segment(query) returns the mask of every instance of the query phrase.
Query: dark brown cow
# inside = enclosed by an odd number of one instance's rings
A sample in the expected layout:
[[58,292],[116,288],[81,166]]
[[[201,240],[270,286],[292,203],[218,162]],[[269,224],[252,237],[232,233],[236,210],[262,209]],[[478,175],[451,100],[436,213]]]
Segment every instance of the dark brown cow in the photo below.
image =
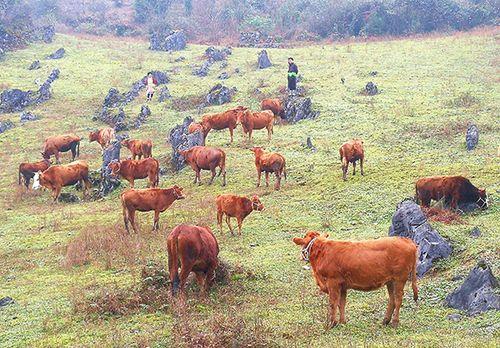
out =
[[[172,295],[175,295],[178,289],[183,293],[187,278],[190,273],[194,271],[201,291],[206,295],[215,277],[215,270],[218,265],[218,259],[219,247],[216,239],[209,227],[205,227],[189,225],[177,225],[170,233],[167,238],[168,263],[170,279],[172,286]],[[180,275],[178,270],[180,265],[181,268]]]
[[201,170],[210,170],[212,174],[209,184],[212,184],[216,174],[216,168],[219,167],[220,169],[218,176],[223,175],[223,181],[222,186],[226,186],[226,175],[225,162],[226,156],[224,151],[220,149],[206,146],[195,146],[187,150],[179,150],[180,153],[195,172],[195,178],[194,183],[198,182],[201,186]]
[[120,196],[123,210],[124,221],[127,232],[129,232],[129,221],[133,229],[137,234],[138,228],[135,219],[135,215],[136,211],[144,212],[149,211],[154,211],[154,216],[153,231],[157,231],[159,228],[159,214],[171,206],[174,201],[186,198],[185,197],[182,192],[184,188],[175,185],[168,189],[153,188],[143,189],[130,189],[122,192]]
[[22,163],[19,165],[18,180],[18,184],[21,185],[22,180],[27,189],[29,189],[30,180],[35,176],[35,173],[44,171],[51,166],[50,160],[45,159],[39,162],[31,163]]
[[255,165],[256,167],[258,180],[257,181],[257,187],[261,186],[260,185],[261,179],[261,173],[265,171],[266,182],[266,186],[269,186],[269,173],[274,173],[276,177],[275,189],[280,191],[281,176],[283,175],[286,181],[286,165],[285,158],[281,154],[275,153],[264,153],[263,148],[259,147],[254,147],[250,150],[255,154]]
[[261,100],[261,110],[269,110],[273,112],[273,113],[276,117],[281,116],[282,116],[283,111],[283,107],[280,99],[278,98],[270,98],[266,99]]
[[115,131],[113,128],[107,127],[102,129],[95,131],[89,133],[89,142],[93,142],[94,141],[98,142],[103,150],[109,146],[111,142],[115,137]]
[[54,199],[54,202],[56,202],[61,192],[62,187],[73,185],[80,182],[85,190],[83,194],[84,198],[88,195],[88,191],[91,187],[91,184],[88,178],[88,173],[89,171],[87,163],[83,161],[76,161],[66,165],[59,165],[51,166],[43,172],[40,171],[34,174],[34,178],[33,189],[37,189],[44,187],[52,191],[52,195]]
[[489,204],[488,198],[485,189],[478,189],[466,178],[462,176],[433,176],[419,179],[415,184],[417,201],[424,207],[429,207],[432,199],[438,201],[444,197],[445,205],[450,205],[453,210],[457,208],[459,204],[472,202],[477,204],[481,208],[487,208]]
[[269,110],[257,112],[253,112],[249,110],[245,110],[247,111],[241,113],[238,119],[238,123],[242,125],[243,132],[248,135],[249,140],[252,141],[252,134],[253,130],[267,129],[268,133],[268,141],[270,141],[273,130],[274,116],[273,112]]
[[237,125],[238,116],[247,109],[241,106],[236,107],[221,113],[207,114],[202,117],[201,124],[204,134],[205,139],[212,128],[216,130],[228,129],[230,133],[231,143],[233,142],[233,132]]
[[71,150],[72,156],[72,162],[79,156],[79,149],[81,138],[73,134],[64,134],[66,135],[53,136],[46,138],[43,148],[42,153],[43,158],[50,160],[50,156],[54,155],[56,159],[56,163],[60,164],[60,152],[66,152]]
[[[399,313],[403,298],[405,284],[410,274],[414,301],[418,300],[418,292],[416,280],[416,273],[417,247],[412,240],[400,237],[389,237],[366,241],[345,241],[327,240],[328,234],[322,235],[317,232],[309,231],[304,238],[293,238],[293,242],[302,247],[302,258],[311,263],[313,277],[321,290],[329,295],[330,308],[329,315],[329,327],[335,327],[339,322],[343,325],[346,321],[345,316],[347,289],[366,291],[374,290],[386,285],[389,297],[389,301],[383,323],[385,325],[389,324],[392,317],[392,326],[396,328],[399,323]],[[337,322],[337,307],[340,312],[340,320]]]
[[353,175],[355,175],[356,161],[360,160],[360,167],[361,175],[364,175],[363,165],[364,163],[364,154],[363,141],[358,139],[354,139],[345,143],[340,147],[339,151],[340,155],[340,159],[342,163],[343,180],[347,180],[348,165],[351,163],[353,164]]
[[152,147],[153,145],[151,140],[147,140],[143,141],[144,140],[125,139],[120,143],[124,146],[129,149],[132,155],[133,160],[137,159],[141,159],[141,157],[147,158],[152,157]]
[[242,222],[253,210],[261,211],[265,208],[256,194],[251,198],[229,194],[218,195],[216,199],[217,213],[217,219],[221,234],[223,234],[222,225],[222,219],[225,213],[226,217],[226,222],[232,235],[234,235],[230,222],[230,217],[236,217],[238,225],[239,236],[241,234]]
[[159,183],[159,163],[156,159],[152,158],[144,158],[146,159],[134,160],[124,160],[112,162],[108,163],[108,168],[110,168],[112,175],[116,176],[116,177],[120,176],[129,182],[131,188],[134,188],[134,180],[148,178],[149,180],[149,187],[157,187]]

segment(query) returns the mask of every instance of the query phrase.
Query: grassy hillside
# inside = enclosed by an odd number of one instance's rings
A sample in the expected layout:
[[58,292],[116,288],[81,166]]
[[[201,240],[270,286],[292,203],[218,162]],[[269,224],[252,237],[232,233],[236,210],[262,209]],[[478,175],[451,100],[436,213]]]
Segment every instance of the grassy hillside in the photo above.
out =
[[[100,147],[86,140],[88,131],[103,125],[90,120],[111,86],[124,91],[149,70],[173,70],[168,86],[174,98],[204,95],[216,82],[221,70],[216,63],[206,79],[192,76],[190,64],[200,64],[205,47],[190,45],[187,50],[173,54],[149,51],[147,42],[85,39],[59,34],[54,43],[9,53],[0,65],[0,88],[35,88],[34,79],[44,80],[53,67],[59,67],[61,76],[53,85],[54,98],[33,110],[43,119],[20,126],[19,114],[1,115],[0,120],[11,119],[18,126],[0,136],[0,297],[11,296],[17,303],[0,309],[0,346],[170,346],[204,344],[235,346],[310,346],[317,347],[349,345],[408,346],[491,346],[498,345],[500,315],[493,311],[454,322],[445,317],[457,311],[444,307],[444,297],[461,283],[454,276],[467,274],[479,259],[486,259],[499,275],[500,210],[496,203],[488,210],[463,217],[463,224],[432,224],[454,246],[452,257],[440,263],[419,284],[421,301],[418,308],[405,293],[399,330],[381,326],[387,300],[385,289],[367,293],[351,291],[348,295],[347,324],[325,332],[328,299],[320,293],[291,239],[309,229],[329,232],[331,238],[359,240],[386,236],[397,202],[414,194],[414,181],[421,176],[444,174],[464,174],[498,201],[500,186],[498,147],[500,138],[497,32],[486,32],[434,38],[268,50],[274,67],[260,71],[256,70],[257,49],[234,48],[227,71],[241,70],[223,83],[238,90],[233,104],[208,108],[207,113],[242,104],[257,109],[259,104],[254,88],[273,96],[285,82],[287,56],[294,56],[315,109],[322,111],[319,119],[276,127],[272,141],[267,143],[265,131],[254,132],[254,143],[282,153],[287,159],[289,177],[279,193],[263,187],[256,189],[253,158],[238,129],[233,146],[228,144],[228,132],[210,133],[207,143],[227,150],[228,187],[206,185],[208,174],[203,172],[204,186],[194,186],[191,169],[161,177],[161,186],[183,185],[188,198],[175,204],[160,217],[161,233],[151,233],[152,214],[140,214],[141,235],[127,236],[123,230],[118,191],[101,201],[52,205],[49,193],[24,193],[17,186],[17,167],[20,162],[38,160],[44,137],[73,131],[83,137],[81,155],[94,169],[100,166]],[[174,306],[165,300],[165,305],[140,306],[121,315],[104,314],[89,303],[108,293],[107,301],[141,282],[141,269],[150,262],[166,265],[165,235],[178,223],[207,224],[213,228],[220,243],[220,257],[235,270],[228,284],[216,286],[207,299],[198,299],[196,285],[189,292],[187,306]],[[216,227],[214,197],[225,192],[260,195],[266,208],[262,213],[253,212],[244,222],[242,237],[221,236]],[[165,167],[171,150],[166,141],[169,130],[187,115],[198,117],[195,110],[175,112],[171,102],[160,104],[156,100],[150,104],[152,115],[142,128],[129,132],[133,138],[153,138],[153,153]],[[365,177],[356,176],[343,183],[337,147],[354,136],[364,139],[366,152]],[[474,121],[481,131],[479,147],[470,153],[465,150],[465,131],[468,120]],[[371,98],[358,93],[369,80],[376,82],[382,93]],[[67,50],[66,58],[49,62],[42,58],[61,46]],[[124,110],[133,118],[139,111],[143,95]],[[34,59],[42,59],[42,69],[33,72],[26,69]],[[319,150],[314,154],[303,145],[308,135]],[[473,239],[468,234],[475,225],[482,230],[481,238]],[[185,62],[173,62],[180,56],[186,56]],[[144,179],[136,186],[145,187]]]

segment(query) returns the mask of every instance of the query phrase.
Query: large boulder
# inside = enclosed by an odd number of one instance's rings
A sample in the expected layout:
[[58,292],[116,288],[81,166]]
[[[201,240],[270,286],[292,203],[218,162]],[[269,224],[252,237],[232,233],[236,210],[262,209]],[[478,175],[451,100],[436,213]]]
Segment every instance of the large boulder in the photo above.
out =
[[169,134],[168,142],[172,148],[172,154],[171,161],[172,167],[174,171],[179,171],[186,165],[183,157],[179,154],[178,150],[186,150],[194,146],[199,146],[203,145],[203,135],[201,132],[197,132],[190,134],[188,132],[188,128],[190,124],[194,121],[191,117],[186,117],[184,120],[182,125],[178,125],[171,130]]
[[187,42],[185,34],[183,30],[174,31],[166,32],[164,31],[154,32],[150,34],[150,50],[171,51],[177,51],[185,49]]
[[302,97],[294,95],[289,95],[286,99],[284,103],[284,109],[282,119],[290,123],[295,123],[301,120],[308,119],[314,119],[319,116],[319,111],[313,111],[311,99],[307,97]]
[[14,299],[8,296],[0,299],[0,307],[1,307],[13,304],[15,303]]
[[116,140],[115,140],[104,150],[102,154],[101,177],[101,181],[99,187],[99,195],[103,196],[107,195],[115,189],[120,186],[120,180],[117,178],[111,175],[111,171],[108,167],[109,163],[120,160],[120,156],[121,144],[122,137],[118,136]]
[[456,289],[446,297],[446,302],[449,307],[465,311],[469,315],[474,315],[491,309],[500,310],[500,296],[497,294],[495,289],[498,288],[498,282],[491,270],[490,266],[483,261],[480,261],[471,271],[461,286]]
[[8,130],[15,127],[14,123],[12,121],[8,120],[4,121],[0,121],[0,134],[3,133]]
[[259,53],[258,58],[258,68],[260,69],[264,69],[272,66],[272,64],[269,58],[268,54],[266,50],[263,50]]
[[231,102],[232,98],[236,92],[236,88],[231,89],[219,83],[214,86],[209,92],[206,97],[206,103],[209,105],[220,105]]
[[47,79],[40,87],[38,91],[38,95],[35,101],[38,105],[50,99],[52,95],[51,88],[51,86],[52,82],[58,78],[60,73],[59,69],[54,69],[51,73]]
[[410,238],[418,245],[417,276],[421,277],[430,270],[435,260],[449,257],[452,251],[451,245],[428,223],[427,219],[419,205],[410,200],[405,200],[398,205],[395,214],[393,215],[392,222],[389,232],[389,236],[398,236]]
[[65,49],[64,48],[60,48],[53,53],[47,56],[46,59],[60,59],[64,57],[65,53]]
[[139,80],[134,83],[133,84],[130,89],[130,90],[126,92],[123,96],[123,100],[122,105],[125,105],[131,102],[136,98],[139,96],[140,92],[145,86],[143,80]]
[[119,106],[122,102],[123,101],[123,97],[120,93],[116,88],[111,88],[105,98],[103,103],[103,107],[115,107]]
[[23,91],[19,89],[8,89],[3,91],[0,95],[0,113],[10,113],[12,112],[21,111],[25,108],[33,103],[34,99],[34,92],[30,91]]
[[167,101],[167,100],[172,98],[172,97],[169,90],[167,86],[163,86],[159,91],[158,96],[158,100],[159,102],[163,102]]
[[210,61],[222,61],[228,58],[226,57],[232,54],[232,50],[230,47],[226,47],[221,49],[218,49],[212,46],[211,46],[206,49],[205,53],[205,57]]
[[478,127],[474,124],[469,124],[467,128],[466,137],[466,146],[468,151],[470,151],[474,149],[477,145],[479,140],[479,131]]

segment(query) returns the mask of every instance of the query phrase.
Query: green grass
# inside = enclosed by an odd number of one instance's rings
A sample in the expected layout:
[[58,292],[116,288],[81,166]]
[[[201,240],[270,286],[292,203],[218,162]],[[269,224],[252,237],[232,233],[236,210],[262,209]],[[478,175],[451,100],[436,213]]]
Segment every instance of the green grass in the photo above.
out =
[[[205,47],[192,45],[180,53],[150,52],[146,42],[128,42],[111,39],[92,40],[59,34],[52,45],[37,45],[9,54],[0,65],[0,83],[12,88],[35,89],[34,79],[44,80],[54,66],[61,70],[60,78],[53,83],[53,99],[32,110],[43,119],[20,126],[18,114],[0,115],[0,120],[11,119],[18,126],[0,136],[0,200],[0,297],[12,296],[17,304],[0,308],[0,346],[155,346],[178,345],[178,317],[173,310],[141,311],[122,316],[86,316],[72,309],[73,292],[91,287],[127,287],[135,283],[147,259],[166,264],[165,236],[178,223],[207,223],[216,231],[223,259],[250,272],[251,276],[235,275],[230,285],[216,287],[206,301],[197,298],[196,292],[189,292],[188,310],[192,326],[207,332],[219,316],[231,322],[244,321],[248,332],[264,332],[269,345],[288,346],[498,346],[500,314],[494,311],[452,322],[445,317],[457,311],[445,307],[444,297],[461,283],[451,280],[456,274],[466,275],[479,258],[488,260],[497,275],[500,268],[498,245],[500,213],[497,203],[485,211],[464,217],[464,225],[432,224],[453,245],[454,253],[419,282],[421,302],[417,308],[406,293],[398,331],[380,325],[387,301],[384,289],[367,293],[352,291],[348,293],[347,324],[325,332],[327,298],[318,291],[309,271],[303,270],[298,248],[290,240],[306,230],[328,231],[332,239],[366,239],[386,236],[397,202],[414,194],[414,181],[421,176],[463,173],[497,200],[500,187],[498,147],[500,138],[497,35],[489,32],[440,37],[366,43],[320,45],[290,49],[268,49],[274,67],[260,71],[256,70],[257,49],[234,48],[227,71],[242,70],[222,83],[239,89],[232,104],[206,109],[211,113],[241,104],[257,109],[260,103],[251,92],[261,83],[260,91],[273,96],[286,80],[286,57],[294,56],[315,108],[322,113],[316,120],[275,127],[273,140],[268,144],[265,132],[254,132],[254,143],[282,153],[287,159],[289,178],[279,193],[263,187],[256,189],[253,156],[237,130],[234,145],[228,145],[229,132],[210,133],[207,144],[222,147],[227,151],[228,187],[222,188],[218,179],[213,186],[206,186],[208,174],[203,172],[204,186],[193,186],[193,173],[188,169],[161,178],[161,186],[183,185],[188,199],[177,202],[161,216],[161,233],[151,234],[152,214],[140,214],[142,234],[133,238],[138,244],[136,262],[126,262],[116,256],[108,268],[98,255],[86,265],[68,268],[64,266],[66,247],[83,230],[102,233],[122,225],[121,209],[117,191],[102,201],[52,205],[49,193],[24,194],[16,187],[18,163],[38,160],[44,137],[72,131],[86,138],[81,145],[81,158],[97,169],[100,164],[100,146],[86,141],[88,131],[103,125],[90,120],[111,86],[125,91],[149,70],[164,70],[179,67],[168,86],[174,98],[204,94],[215,84],[221,71],[216,63],[206,79],[192,76],[190,64],[200,64]],[[217,193],[260,194],[266,209],[261,213],[252,213],[243,224],[243,237],[221,236],[217,230],[213,202]],[[150,104],[152,115],[143,127],[129,133],[136,138],[152,138],[154,155],[165,166],[171,151],[166,142],[169,130],[189,115],[199,118],[195,110],[175,113],[170,103],[160,104],[156,101]],[[337,147],[354,136],[364,139],[366,153],[365,176],[351,176],[343,183]],[[465,126],[470,119],[480,128],[480,144],[472,153],[465,150]],[[375,81],[382,93],[371,98],[359,94],[368,81]],[[66,48],[66,57],[55,62],[42,58],[59,47]],[[125,109],[128,116],[135,117],[139,111],[143,95]],[[34,59],[42,60],[42,69],[30,72],[27,68]],[[469,231],[476,225],[483,231],[479,239],[469,238]],[[312,154],[304,145],[308,135],[319,150]],[[184,63],[173,62],[179,56],[186,56]]]

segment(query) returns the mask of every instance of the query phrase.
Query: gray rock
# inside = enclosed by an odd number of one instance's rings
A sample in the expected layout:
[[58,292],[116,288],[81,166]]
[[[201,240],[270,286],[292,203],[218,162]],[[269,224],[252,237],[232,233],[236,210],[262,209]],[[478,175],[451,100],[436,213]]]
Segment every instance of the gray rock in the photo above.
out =
[[364,91],[366,95],[372,96],[378,94],[378,88],[376,84],[372,82],[368,82],[365,87]]
[[473,228],[470,233],[470,236],[474,238],[477,238],[481,236],[481,232],[480,230],[477,226]]
[[112,176],[110,170],[107,165],[113,161],[120,161],[120,155],[121,145],[120,141],[124,138],[117,136],[117,139],[110,144],[111,145],[104,150],[102,156],[102,163],[100,171],[101,177],[101,181],[99,187],[99,192],[101,196],[105,196],[120,186],[120,180]]
[[15,127],[14,123],[12,121],[8,120],[4,121],[0,121],[0,134],[5,132],[6,131]]
[[68,203],[76,203],[80,202],[80,198],[74,194],[72,193],[66,192],[62,192],[59,197],[58,200],[59,202]]
[[372,71],[368,74],[371,76],[375,76],[378,75],[378,72],[376,71]]
[[52,43],[53,39],[55,35],[55,29],[53,25],[47,25],[49,26],[45,26],[40,29],[41,36],[41,40],[45,43]]
[[235,68],[234,72],[237,74],[241,73],[240,72],[240,69],[239,68]]
[[306,146],[314,152],[318,151],[317,150],[315,146],[313,145],[311,137],[308,136],[306,140]]
[[0,95],[0,113],[9,113],[19,111],[21,111],[28,106],[34,103],[35,97],[35,93],[31,91],[23,91],[19,89],[8,89],[3,91]]
[[446,302],[449,307],[465,311],[469,315],[474,315],[491,309],[500,310],[500,296],[495,293],[498,286],[498,281],[494,276],[489,265],[484,261],[480,261],[471,271],[462,285],[446,297]]
[[222,72],[218,77],[218,79],[220,79],[224,80],[229,78],[229,74],[226,72]]
[[258,58],[258,68],[260,69],[264,69],[272,66],[272,64],[269,58],[268,54],[266,50],[263,50],[259,53]]
[[60,73],[59,69],[53,69],[46,81],[41,85],[38,91],[38,95],[35,101],[36,104],[40,104],[44,102],[49,100],[52,96],[51,88],[51,84],[58,78]]
[[455,313],[456,314],[451,314],[447,316],[447,319],[451,321],[456,322],[460,321],[462,318],[463,317],[459,314]]
[[466,146],[468,151],[470,151],[474,149],[477,145],[479,140],[479,131],[478,127],[474,124],[469,124],[467,129],[466,136]]
[[9,305],[14,304],[15,302],[11,297],[7,296],[8,297],[4,297],[0,299],[0,307],[6,306]]
[[228,67],[228,62],[226,61],[222,61],[220,65],[220,69],[224,69]]
[[172,148],[172,154],[171,161],[172,167],[174,171],[179,171],[186,165],[184,159],[178,152],[180,150],[186,150],[194,146],[199,146],[203,145],[203,134],[200,132],[196,132],[188,135],[188,128],[190,124],[194,121],[191,117],[186,117],[184,120],[182,125],[178,125],[171,130],[169,136],[168,141]]
[[172,97],[167,86],[163,86],[159,91],[158,98],[159,102],[164,102],[168,100],[168,99],[172,99]]
[[40,117],[30,112],[22,112],[20,115],[20,122],[23,123],[31,121],[35,121],[40,119]]
[[147,117],[151,115],[151,112],[148,106],[146,105],[142,105],[141,108],[140,112],[134,122],[134,128],[138,128],[146,121]]
[[176,62],[181,62],[185,61],[186,58],[183,56],[181,56],[177,58],[173,61]]
[[111,88],[105,98],[103,103],[103,107],[107,107],[107,108],[111,107],[115,107],[119,106],[122,102],[123,101],[123,97],[120,93],[116,88]]
[[205,52],[205,56],[208,60],[213,61],[221,61],[226,60],[228,56],[232,54],[232,49],[229,47],[218,49],[213,46],[211,46],[207,48]]
[[181,29],[176,31],[160,31],[151,33],[150,38],[150,50],[171,51],[177,51],[185,49],[187,42],[185,34]]
[[64,57],[65,53],[65,49],[64,48],[60,48],[50,55],[45,58],[47,59],[60,59]]
[[314,119],[319,116],[319,111],[312,111],[312,103],[310,98],[306,98],[293,95],[289,95],[284,102],[284,109],[282,119],[290,123],[295,123],[305,119]]
[[236,88],[231,89],[221,84],[217,84],[210,90],[206,97],[206,103],[209,105],[220,105],[231,102],[233,97],[236,92]]
[[[170,79],[169,79],[168,75],[164,72],[156,70],[150,72],[156,81],[158,85],[160,85],[168,83]],[[142,81],[146,85],[147,83],[147,79],[148,75],[145,75]]]
[[30,66],[29,66],[28,70],[36,70],[41,68],[41,64],[39,60],[35,60],[35,62],[34,60]]
[[209,60],[210,61],[205,61],[202,65],[202,66],[194,68],[192,74],[199,77],[203,77],[207,76],[210,70],[210,68],[212,64],[213,63]]
[[449,257],[452,251],[451,245],[428,223],[426,218],[419,205],[410,200],[406,200],[398,204],[395,214],[393,215],[392,222],[389,232],[389,236],[398,236],[410,238],[418,245],[417,276],[421,277],[430,270],[435,260]]

